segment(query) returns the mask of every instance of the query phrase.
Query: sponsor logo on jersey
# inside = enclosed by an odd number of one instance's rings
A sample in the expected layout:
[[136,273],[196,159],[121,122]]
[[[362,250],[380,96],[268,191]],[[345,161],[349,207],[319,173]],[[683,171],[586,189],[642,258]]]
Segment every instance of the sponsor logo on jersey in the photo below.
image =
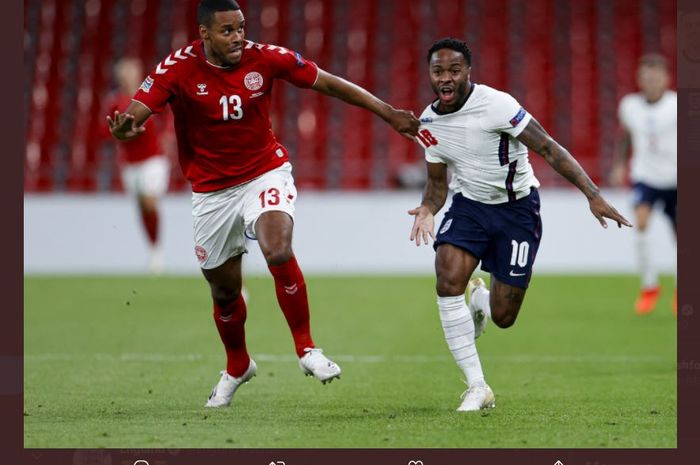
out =
[[145,80],[141,83],[140,89],[144,91],[145,93],[149,93],[152,86],[154,82],[154,79],[149,76],[147,76]]
[[197,258],[200,263],[204,263],[207,259],[208,258],[208,254],[206,250],[202,247],[198,245],[196,245],[194,250]]
[[433,118],[429,117],[423,117],[425,118],[421,118],[420,121],[422,123],[431,123],[433,122]]
[[208,91],[206,89],[207,85],[203,83],[198,83],[197,86],[198,90],[197,95],[208,95]]
[[264,92],[257,92],[255,93],[250,95],[251,100],[253,98],[255,98],[261,96],[265,94]]
[[296,65],[299,67],[304,67],[305,65],[305,63],[303,59],[301,54],[298,52],[294,52],[294,53],[296,60]]
[[440,230],[439,233],[442,234],[443,234],[451,227],[453,219],[451,218],[447,220],[447,221]]
[[523,119],[526,115],[527,114],[525,110],[521,107],[517,114],[510,120],[510,124],[514,127],[516,127]]
[[510,274],[511,277],[519,277],[524,276],[527,274],[525,273],[515,273],[512,269],[509,274]]
[[260,89],[263,85],[263,78],[261,74],[254,71],[247,74],[244,79],[244,83],[247,89],[252,91],[256,91]]

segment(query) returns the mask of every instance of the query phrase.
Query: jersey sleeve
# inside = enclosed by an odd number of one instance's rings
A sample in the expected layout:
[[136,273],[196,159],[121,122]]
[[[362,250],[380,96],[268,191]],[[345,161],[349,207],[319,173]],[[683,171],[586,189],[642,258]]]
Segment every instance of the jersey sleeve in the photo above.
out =
[[[446,161],[440,156],[440,152],[437,147],[437,142],[431,132],[428,123],[432,121],[430,110],[431,106],[429,105],[420,116],[421,124],[418,131],[418,137],[417,139],[419,144],[424,150],[425,160],[430,163],[439,163],[446,164]],[[436,142],[433,145],[432,141]]]
[[285,49],[281,47],[271,46],[271,49],[265,49],[273,75],[273,77],[285,80],[298,87],[305,88],[309,88],[313,86],[318,76],[318,66],[312,61],[304,59],[301,54],[297,52]]
[[533,117],[509,94],[502,92],[495,92],[492,97],[482,122],[483,128],[488,131],[500,132],[504,132],[516,138],[525,128]]
[[426,161],[430,163],[439,163],[446,164],[446,162],[441,156],[440,152],[435,145],[420,143],[421,147],[424,149],[425,157]]
[[438,154],[431,150],[427,148],[423,150],[425,150],[425,158],[427,162],[432,163],[439,163],[446,164],[446,163]]
[[618,106],[618,118],[621,126],[628,130],[630,126],[629,123],[629,118],[628,116],[629,112],[630,96],[625,96],[620,102]]
[[153,113],[160,113],[166,106],[169,101],[175,93],[177,83],[176,70],[172,67],[162,66],[160,62],[155,69],[146,77],[132,99],[143,104]]

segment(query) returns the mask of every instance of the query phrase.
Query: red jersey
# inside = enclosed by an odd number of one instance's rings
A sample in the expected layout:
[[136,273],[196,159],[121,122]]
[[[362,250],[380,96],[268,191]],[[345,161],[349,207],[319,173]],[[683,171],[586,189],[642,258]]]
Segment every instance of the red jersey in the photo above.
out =
[[274,79],[283,79],[299,87],[308,88],[315,83],[318,73],[316,64],[303,58],[300,54],[281,47],[245,41],[240,62],[236,66],[224,68],[211,64],[206,60],[203,41],[197,40],[188,46],[171,54],[156,66],[133,98],[157,114],[169,103],[173,111],[180,163],[184,175],[191,183],[194,192],[211,192],[244,183],[280,166],[288,160],[287,150],[277,141],[272,131],[270,116],[271,92]]
[[[153,127],[152,122],[146,121],[146,130],[138,137],[130,140],[120,141],[117,145],[118,162],[127,164],[140,162],[157,155],[162,155],[163,151],[159,139],[158,131]],[[108,112],[110,116],[117,110],[121,112],[131,104],[131,96],[118,92],[109,96],[107,104]],[[107,131],[106,135],[110,135]]]

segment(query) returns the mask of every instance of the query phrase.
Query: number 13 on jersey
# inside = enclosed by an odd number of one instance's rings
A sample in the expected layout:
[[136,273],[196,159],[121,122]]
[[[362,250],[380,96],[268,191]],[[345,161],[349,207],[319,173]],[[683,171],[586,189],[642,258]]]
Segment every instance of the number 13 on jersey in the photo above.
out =
[[243,116],[242,101],[239,95],[233,95],[229,96],[222,96],[219,101],[219,102],[222,107],[222,117],[224,121],[229,120],[240,120]]

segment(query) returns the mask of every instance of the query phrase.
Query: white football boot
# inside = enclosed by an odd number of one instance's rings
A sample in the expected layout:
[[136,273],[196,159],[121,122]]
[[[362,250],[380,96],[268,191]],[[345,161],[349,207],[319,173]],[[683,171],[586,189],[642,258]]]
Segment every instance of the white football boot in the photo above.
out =
[[464,412],[478,411],[484,409],[495,408],[495,397],[493,392],[489,386],[485,383],[473,386],[470,386],[469,389],[462,394],[463,400],[461,404],[457,409],[457,411]]
[[303,373],[307,376],[313,376],[324,384],[333,380],[334,379],[340,379],[341,370],[339,366],[324,355],[322,349],[316,348],[304,348],[305,355],[299,359],[299,365]]
[[240,385],[247,382],[256,375],[257,367],[254,361],[250,358],[250,363],[248,369],[238,378],[229,375],[226,370],[221,372],[221,377],[219,381],[212,391],[205,406],[206,407],[226,407],[230,405],[234,394]]
[[485,281],[481,278],[477,277],[470,280],[467,287],[467,294],[469,297],[468,307],[471,313],[475,329],[475,333],[474,335],[475,339],[480,337],[485,331],[485,329],[488,319],[484,311],[475,309],[472,303],[472,297],[474,292],[479,288],[486,288]]

